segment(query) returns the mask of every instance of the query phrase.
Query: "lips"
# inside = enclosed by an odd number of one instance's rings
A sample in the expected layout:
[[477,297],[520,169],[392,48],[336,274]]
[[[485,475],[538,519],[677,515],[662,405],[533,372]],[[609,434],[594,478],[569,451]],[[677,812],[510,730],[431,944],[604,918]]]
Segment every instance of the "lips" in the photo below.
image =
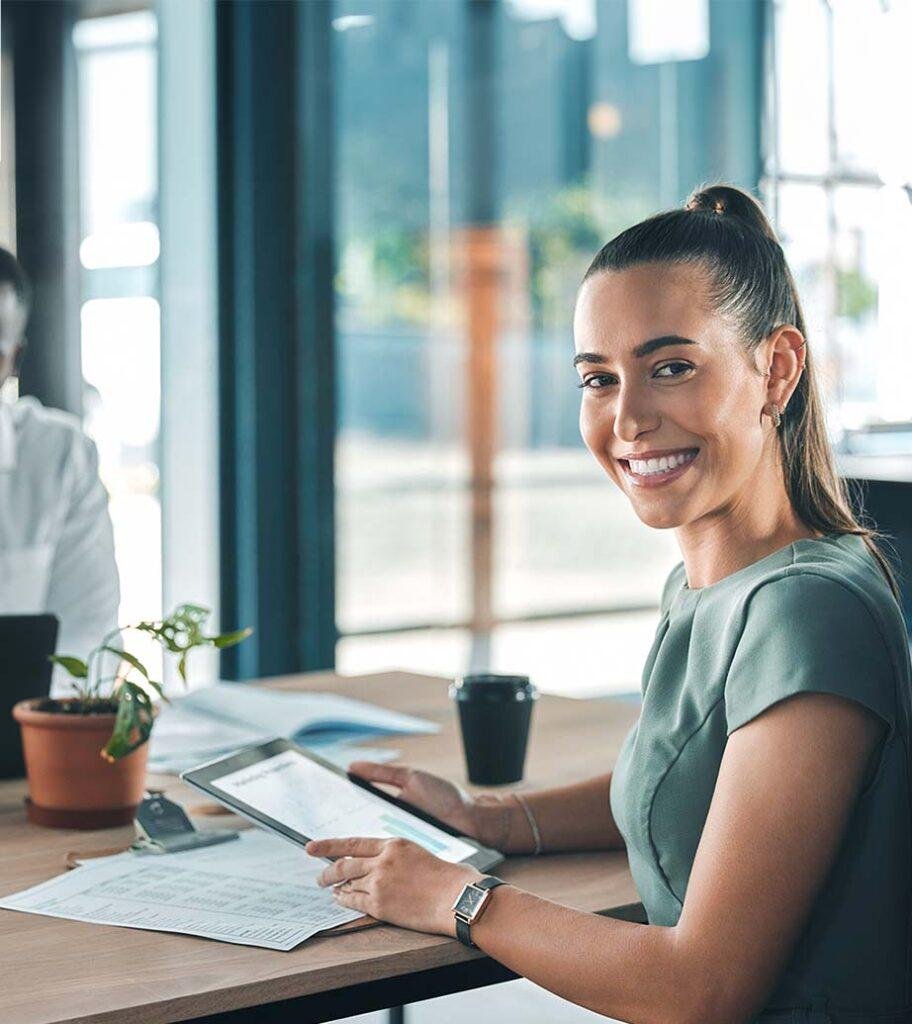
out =
[[627,463],[629,465],[630,460],[641,461],[647,461],[652,458],[657,459],[687,453],[695,453],[699,451],[699,447],[693,446],[676,449],[670,449],[646,451],[641,453],[632,454],[626,457],[618,457],[618,461]]
[[[646,473],[640,473],[633,470],[628,459],[618,459],[629,482],[638,488],[645,487],[650,488],[669,483],[685,473],[697,460],[700,450],[696,448],[678,450],[679,453],[686,453],[692,456],[685,461],[665,470],[656,470]],[[675,454],[667,451],[663,455]],[[632,461],[641,462],[640,458]]]

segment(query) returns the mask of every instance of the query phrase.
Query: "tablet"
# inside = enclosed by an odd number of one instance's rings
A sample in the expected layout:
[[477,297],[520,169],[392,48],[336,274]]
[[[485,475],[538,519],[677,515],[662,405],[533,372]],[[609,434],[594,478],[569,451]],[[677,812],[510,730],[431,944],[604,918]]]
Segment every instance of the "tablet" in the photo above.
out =
[[232,755],[181,773],[181,779],[248,819],[302,847],[311,839],[357,836],[411,839],[445,861],[469,863],[484,872],[504,860],[503,855],[463,836],[445,824],[285,739],[277,739],[243,748]]

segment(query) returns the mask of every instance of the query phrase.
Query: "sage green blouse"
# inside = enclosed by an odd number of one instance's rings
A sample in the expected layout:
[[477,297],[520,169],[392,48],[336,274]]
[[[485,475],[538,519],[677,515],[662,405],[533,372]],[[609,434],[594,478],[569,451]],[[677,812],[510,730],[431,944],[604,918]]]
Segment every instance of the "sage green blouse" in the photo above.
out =
[[832,534],[822,538],[801,539],[706,587],[688,589],[683,562],[672,569],[663,591],[659,626],[642,675],[642,715],[624,740],[613,775],[610,796],[612,812],[627,845],[630,867],[650,923],[672,927],[678,920],[728,735],[779,701],[802,692],[828,692],[855,701],[874,711],[889,727],[851,816],[838,857],[761,1020],[912,1022],[910,955],[912,908],[912,804],[909,754],[912,681],[908,640],[902,614],[878,566],[860,536]]

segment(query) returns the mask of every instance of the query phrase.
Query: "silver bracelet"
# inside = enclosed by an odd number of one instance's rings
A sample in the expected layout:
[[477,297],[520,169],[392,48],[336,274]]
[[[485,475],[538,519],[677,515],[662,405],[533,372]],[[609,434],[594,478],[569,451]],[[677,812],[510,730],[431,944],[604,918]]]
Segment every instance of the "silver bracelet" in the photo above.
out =
[[533,852],[536,856],[543,852],[543,848],[540,831],[534,816],[525,798],[521,793],[514,791],[512,794],[516,799],[523,811],[527,820],[533,836],[535,847]]

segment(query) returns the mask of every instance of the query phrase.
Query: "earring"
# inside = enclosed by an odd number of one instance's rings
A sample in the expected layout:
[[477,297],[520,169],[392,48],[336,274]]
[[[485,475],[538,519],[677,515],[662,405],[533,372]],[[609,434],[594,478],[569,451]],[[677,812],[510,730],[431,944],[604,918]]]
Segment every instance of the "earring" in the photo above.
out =
[[778,407],[775,403],[770,402],[765,405],[762,411],[771,417],[775,429],[779,429],[781,422],[781,413]]

